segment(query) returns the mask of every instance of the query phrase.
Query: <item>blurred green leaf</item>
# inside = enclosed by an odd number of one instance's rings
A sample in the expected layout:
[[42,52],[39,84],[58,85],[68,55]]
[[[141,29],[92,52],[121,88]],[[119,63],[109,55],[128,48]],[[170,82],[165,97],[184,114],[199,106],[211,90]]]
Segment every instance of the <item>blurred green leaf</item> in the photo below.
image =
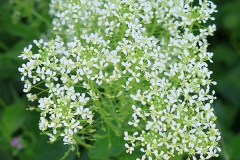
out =
[[230,160],[239,160],[240,158],[240,151],[239,153],[240,147],[240,134],[238,134],[238,135],[231,139],[227,144],[227,152],[229,155]]
[[224,17],[223,22],[225,28],[228,29],[234,29],[239,26],[239,23],[240,19],[239,14],[233,13],[229,13],[231,14],[228,14]]
[[90,158],[88,154],[88,150],[84,149],[81,150],[81,151],[79,160],[90,160]]
[[230,46],[224,43],[220,44],[216,46],[212,49],[212,51],[214,54],[214,59],[213,57],[214,63],[213,65],[218,68],[217,63],[225,63],[226,65],[230,67],[231,66],[237,62],[238,62],[238,56]]
[[11,21],[11,17],[6,15],[7,16],[3,16],[7,19],[5,20],[4,18],[4,24],[2,26],[6,31],[12,35],[28,39],[33,39],[37,37],[39,37],[40,34],[38,30],[37,29],[32,27],[28,25],[23,24],[19,22],[18,24],[13,24]]
[[23,52],[24,48],[29,46],[29,45],[33,43],[33,40],[27,40],[23,39],[19,41],[12,46],[10,50],[1,55],[1,58],[10,59],[19,59],[17,60],[22,61],[20,58],[17,57]]
[[1,122],[3,130],[3,131],[9,135],[10,135],[20,128],[23,123],[25,119],[26,109],[26,105],[23,100],[18,101],[18,102],[11,105],[6,108],[5,108]]
[[[59,141],[52,143],[54,144],[47,143],[48,139],[48,137],[46,136],[40,135],[37,141],[37,145],[36,149],[34,153],[34,157],[32,157],[32,159],[39,160],[59,160],[63,157],[65,152],[69,149],[70,146],[66,145],[63,144],[62,139],[59,140]],[[67,155],[66,160],[73,160],[75,156],[75,152],[70,152],[68,156]],[[30,158],[29,160],[31,160]],[[38,158],[35,158],[36,157]]]
[[26,119],[27,119],[29,120],[25,121],[25,125],[28,129],[29,127],[30,132],[33,134],[39,135],[40,133],[40,131],[38,125],[40,118],[40,113],[35,111],[27,111],[26,114]]
[[18,61],[18,63],[17,64],[16,60],[9,59],[7,58],[2,58],[0,55],[0,79],[4,79],[16,77],[16,76],[20,77],[20,75],[18,71],[18,67],[20,66]]
[[228,3],[222,6],[221,10],[223,14],[222,21],[223,19],[222,23],[223,21],[223,26],[227,29],[232,30],[230,29],[235,29],[236,27],[240,25],[240,15],[239,11],[240,3],[232,2],[234,1],[229,1]]
[[17,75],[20,76],[20,73],[18,72],[18,68],[22,62],[23,61],[19,58],[18,57],[22,52],[24,48],[25,47],[32,43],[32,41],[26,40],[21,40],[12,47],[11,50],[10,50],[4,54],[0,54],[0,79],[4,79],[14,77]]
[[8,8],[7,8],[0,10],[0,14],[5,16],[1,16],[0,20],[1,24],[1,29],[2,27],[3,31],[10,33],[10,34],[15,36],[24,38],[28,39],[32,39],[38,37],[40,34],[39,30],[37,28],[33,27],[30,25],[25,24],[20,21],[19,21],[15,24],[13,23],[11,15],[12,14],[10,10],[9,10],[12,6],[6,6],[9,7],[9,9]]
[[0,144],[0,149],[4,149],[3,150],[9,147],[10,143],[9,144],[10,137],[4,137],[9,135],[7,135],[3,136],[0,136],[0,142],[1,146]]
[[228,74],[223,75],[222,79],[219,79],[218,82],[218,90],[224,98],[231,102],[235,105],[240,107],[239,94],[240,96],[240,85],[239,81],[240,73],[240,66],[236,66],[235,68],[231,70]]
[[0,151],[1,160],[9,160],[8,156],[7,158],[6,152],[5,152],[1,150]]
[[228,118],[231,117],[235,117],[237,113],[238,108],[235,108],[231,106],[225,104],[224,105],[222,101],[218,100],[216,100],[214,104],[214,109],[215,113],[218,118],[218,124],[221,130],[221,132],[229,132],[229,131],[231,128],[232,123],[234,122],[234,118]]
[[94,144],[92,148],[89,151],[89,157],[93,159],[101,160],[106,159],[106,158],[120,155],[124,150],[125,148],[124,144],[125,144],[123,137],[119,137],[111,130],[107,131],[109,130],[104,131],[102,129],[98,134],[103,137],[97,139]]

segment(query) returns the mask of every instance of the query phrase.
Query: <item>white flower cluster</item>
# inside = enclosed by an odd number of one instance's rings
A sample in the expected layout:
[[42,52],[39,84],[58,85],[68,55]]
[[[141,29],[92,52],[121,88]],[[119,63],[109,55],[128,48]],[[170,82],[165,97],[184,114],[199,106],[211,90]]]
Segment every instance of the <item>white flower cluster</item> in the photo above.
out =
[[[97,113],[103,121],[113,129],[117,129],[111,124],[119,119],[129,121],[128,125],[134,127],[136,132],[132,133],[128,131],[124,132],[126,143],[127,152],[131,154],[138,145],[143,153],[142,159],[162,159],[167,160],[177,154],[187,153],[194,158],[198,157],[202,160],[217,156],[219,151],[218,142],[221,137],[215,123],[216,118],[211,107],[214,98],[214,92],[210,92],[210,85],[215,84],[210,78],[212,72],[208,70],[206,61],[210,61],[213,54],[207,51],[208,44],[206,39],[207,35],[212,35],[215,30],[215,25],[202,26],[209,19],[215,19],[210,15],[216,11],[216,6],[209,0],[200,0],[196,3],[192,0],[111,0],[107,1],[95,0],[52,0],[50,13],[54,16],[52,33],[56,38],[47,42],[40,40],[34,42],[40,50],[34,55],[31,50],[32,46],[24,49],[23,53],[20,57],[28,60],[19,70],[25,83],[24,92],[30,92],[32,88],[41,90],[38,95],[30,93],[26,96],[32,101],[38,99],[41,115],[39,127],[42,131],[46,131],[52,142],[62,135],[65,144],[75,144],[74,135],[79,133],[88,134],[93,131],[94,125],[93,113]],[[46,85],[44,89],[40,87],[42,83]]]

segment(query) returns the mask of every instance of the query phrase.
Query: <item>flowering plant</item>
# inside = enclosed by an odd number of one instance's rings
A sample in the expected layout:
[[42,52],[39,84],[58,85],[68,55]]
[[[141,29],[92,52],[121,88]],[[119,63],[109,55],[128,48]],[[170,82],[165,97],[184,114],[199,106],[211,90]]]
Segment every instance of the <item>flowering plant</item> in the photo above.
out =
[[[94,132],[106,126],[126,141],[126,152],[130,154],[138,148],[143,153],[141,159],[162,159],[167,160],[176,155],[186,153],[194,159],[206,159],[217,156],[219,151],[218,142],[221,137],[215,123],[216,118],[211,107],[214,99],[214,91],[210,92],[210,86],[217,83],[209,79],[212,72],[208,70],[207,60],[211,62],[212,53],[207,52],[207,36],[212,35],[215,30],[215,25],[201,25],[209,19],[213,20],[212,13],[216,12],[216,6],[209,0],[199,0],[199,4],[191,0],[154,0],[150,1],[144,0],[111,0],[107,1],[93,0],[88,1],[84,0],[52,0],[50,6],[50,14],[54,15],[52,32],[50,36],[55,38],[48,40],[33,40],[38,48],[38,53],[32,53],[32,45],[26,48],[19,57],[26,61],[19,70],[22,75],[21,80],[25,82],[24,89],[30,101],[38,100],[38,106],[34,108],[40,112],[41,116],[39,124],[39,129],[50,137],[52,143],[62,136],[64,144],[69,144],[73,150],[79,143],[89,149],[89,142],[98,138]],[[37,95],[32,93],[32,89],[38,89]]]

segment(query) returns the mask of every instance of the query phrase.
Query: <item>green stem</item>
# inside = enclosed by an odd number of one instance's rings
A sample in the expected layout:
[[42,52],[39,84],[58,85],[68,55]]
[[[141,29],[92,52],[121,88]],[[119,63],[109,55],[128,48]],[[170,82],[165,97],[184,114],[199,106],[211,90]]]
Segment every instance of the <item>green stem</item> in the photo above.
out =
[[103,119],[106,124],[110,126],[112,130],[116,133],[117,136],[120,136],[120,133],[119,135],[118,130],[111,122],[110,123],[106,117],[106,114],[105,114],[103,109],[100,107],[100,103],[98,101],[94,101],[94,102],[98,109],[102,119]]
[[[116,134],[116,135],[120,136],[120,134],[118,132],[118,128],[113,125],[106,117],[107,116],[104,109],[101,108],[101,105],[99,101],[97,100],[93,101],[93,102],[98,109],[99,113],[101,117],[107,125],[109,125],[111,128]],[[89,81],[90,87],[94,93],[96,93],[95,86],[92,81]]]
[[121,26],[121,41],[124,37],[124,36],[126,28],[126,24],[124,22]]
[[41,15],[34,10],[32,10],[32,14],[44,22],[48,25],[51,25],[51,23]]
[[109,127],[108,125],[108,140],[109,142],[108,147],[111,148],[112,144],[111,145],[111,140]]
[[150,31],[150,36],[154,36],[153,35],[156,29],[156,18],[154,18],[153,21],[151,32]]
[[75,133],[73,136],[74,140],[76,140],[76,142],[84,147],[89,150],[90,148],[91,150],[92,146],[88,144],[87,144],[80,139]]
[[66,158],[69,154],[71,150],[71,147],[70,146],[68,150],[67,151],[67,153],[66,151],[63,157],[62,156],[60,160],[62,160],[66,159]]

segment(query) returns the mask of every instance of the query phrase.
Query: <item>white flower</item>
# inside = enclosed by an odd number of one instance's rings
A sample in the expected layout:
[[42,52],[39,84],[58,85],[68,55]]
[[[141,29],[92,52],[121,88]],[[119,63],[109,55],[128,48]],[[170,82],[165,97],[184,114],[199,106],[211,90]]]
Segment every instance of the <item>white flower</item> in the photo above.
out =
[[44,117],[40,117],[39,128],[39,129],[43,131],[47,129],[48,123],[48,122]]
[[126,152],[130,154],[132,154],[132,151],[134,151],[134,147],[135,147],[134,143],[132,143],[132,146],[130,146],[127,144],[125,144],[126,149],[127,148]]
[[28,100],[31,101],[35,101],[37,99],[37,95],[35,94],[33,94],[29,93],[28,95],[27,93]]

